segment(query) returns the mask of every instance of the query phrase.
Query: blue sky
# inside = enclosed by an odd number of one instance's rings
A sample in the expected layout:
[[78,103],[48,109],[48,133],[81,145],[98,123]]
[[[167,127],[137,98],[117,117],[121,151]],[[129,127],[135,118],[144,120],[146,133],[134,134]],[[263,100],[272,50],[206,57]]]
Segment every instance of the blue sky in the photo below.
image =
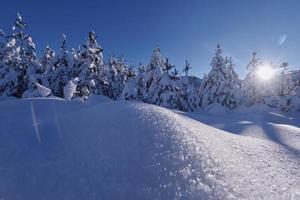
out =
[[[1,2],[0,23],[0,28],[7,31],[14,21],[17,12],[19,12],[28,23],[30,32],[40,51],[48,44],[57,50],[63,33],[67,34],[69,47],[76,47],[85,42],[88,31],[94,30],[98,36],[98,41],[104,48],[106,57],[112,53],[119,54],[123,53],[129,61],[148,63],[155,44],[159,44],[164,56],[169,58],[178,68],[182,68],[187,58],[193,67],[192,73],[202,77],[203,73],[207,73],[210,69],[209,64],[217,44],[221,44],[224,50],[224,55],[231,56],[235,62],[237,71],[242,77],[246,74],[245,67],[251,56],[252,51],[257,51],[259,56],[267,60],[272,60],[276,63],[287,60],[293,68],[300,66],[300,1],[294,0],[202,0],[100,0],[78,0],[74,1],[53,0],[49,1],[39,0],[14,0]],[[280,45],[279,40],[286,37],[285,41]]]

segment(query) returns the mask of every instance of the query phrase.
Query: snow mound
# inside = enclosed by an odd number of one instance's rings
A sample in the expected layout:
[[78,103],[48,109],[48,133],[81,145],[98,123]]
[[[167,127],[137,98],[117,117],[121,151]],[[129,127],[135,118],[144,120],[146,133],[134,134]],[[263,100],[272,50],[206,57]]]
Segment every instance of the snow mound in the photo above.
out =
[[17,200],[30,199],[161,199],[288,199],[300,197],[300,163],[299,156],[278,144],[267,140],[235,135],[219,130],[163,108],[146,104],[120,101],[95,104],[49,99],[28,99],[17,101],[0,101],[0,198]]
[[36,86],[40,95],[40,96],[45,97],[49,96],[51,93],[51,89],[48,88],[38,83],[35,83]]
[[91,105],[95,105],[99,103],[111,102],[113,100],[109,98],[109,97],[101,95],[90,95],[88,99],[86,101],[87,104]]

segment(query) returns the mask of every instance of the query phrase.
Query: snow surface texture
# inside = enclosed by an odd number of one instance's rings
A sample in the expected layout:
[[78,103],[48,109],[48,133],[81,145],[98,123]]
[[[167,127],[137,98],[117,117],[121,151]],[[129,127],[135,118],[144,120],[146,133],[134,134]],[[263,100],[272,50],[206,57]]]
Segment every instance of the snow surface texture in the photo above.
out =
[[[255,116],[256,122],[251,116],[239,115],[237,111],[231,121],[225,113],[223,118],[215,118],[213,113],[202,111],[192,114],[177,113],[161,107],[141,103],[117,101],[110,101],[105,98],[92,98],[92,102],[68,101],[61,99],[31,99],[0,101],[0,199],[11,199],[15,200],[34,199],[169,199],[300,199],[300,192],[299,117],[293,119],[274,113],[266,114],[269,118]],[[274,132],[280,140],[273,137],[262,137],[255,135],[262,129],[269,133]],[[221,128],[233,133],[226,132],[204,124],[197,120],[216,126],[219,122]],[[258,127],[247,131],[238,131],[242,127],[251,127],[251,125]],[[269,119],[270,129],[266,129],[262,124]],[[250,136],[241,136],[236,133],[245,133]]]

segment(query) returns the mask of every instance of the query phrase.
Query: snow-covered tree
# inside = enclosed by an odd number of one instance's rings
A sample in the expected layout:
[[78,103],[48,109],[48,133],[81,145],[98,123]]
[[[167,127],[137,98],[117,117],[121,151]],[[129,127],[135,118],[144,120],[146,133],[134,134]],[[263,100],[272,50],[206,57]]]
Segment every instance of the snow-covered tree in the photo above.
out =
[[11,90],[15,87],[18,80],[16,70],[18,70],[18,63],[20,59],[20,50],[21,49],[16,46],[16,40],[5,35],[5,33],[1,31],[1,36],[0,57],[0,95],[4,95],[11,96],[12,94]]
[[181,99],[180,93],[180,89],[178,83],[176,79],[172,79],[168,72],[166,70],[160,77],[157,82],[155,91],[153,95],[150,103],[169,108],[182,110],[186,110],[186,105],[181,105],[184,104],[186,103]]
[[283,96],[287,96],[291,95],[292,92],[295,86],[295,82],[294,84],[289,75],[288,77],[288,64],[289,63],[285,62],[281,64],[279,68],[280,72],[277,74],[278,80],[275,82],[277,86],[276,89],[277,95],[281,97]]
[[62,41],[60,49],[60,53],[56,58],[52,68],[47,74],[47,79],[49,82],[49,86],[55,96],[62,97],[64,96],[64,87],[71,79],[71,73],[70,60],[68,51],[66,43],[67,39],[66,37],[63,33],[62,37]]
[[54,71],[54,65],[56,57],[55,51],[50,48],[48,44],[45,49],[41,58],[41,62],[43,69],[43,78],[42,82],[44,86],[49,87],[51,86],[49,84],[50,80],[50,76],[53,69]]
[[92,93],[96,93],[98,80],[98,73],[103,64],[104,65],[102,53],[103,49],[98,43],[94,32],[90,30],[86,44],[82,45],[82,50],[73,50],[73,62],[72,77],[78,77],[79,79],[77,86],[78,91],[77,95],[85,98]]
[[[247,66],[248,72],[245,78],[242,83],[243,98],[243,102],[247,105],[251,105],[257,103],[265,103],[271,105],[275,105],[276,103],[276,94],[277,86],[276,78],[278,78],[277,74],[275,73],[276,69],[275,65],[272,63],[268,64],[263,62],[261,59],[256,57],[256,52],[254,52],[252,56],[252,58],[250,62]],[[266,68],[274,72],[265,72],[267,73],[271,73],[274,75],[267,80],[265,80],[259,72],[262,68]],[[270,74],[266,74],[267,77]]]
[[293,109],[293,108],[297,107],[295,100],[299,100],[299,98],[297,98],[298,89],[296,88],[296,84],[293,80],[288,71],[288,64],[289,63],[285,62],[280,65],[276,71],[279,72],[275,74],[276,78],[275,76],[276,81],[273,82],[272,87],[273,85],[275,91],[275,95],[272,96],[272,100],[270,104],[270,102],[266,102],[267,104],[271,106],[280,108],[280,110],[284,111],[288,111]]
[[121,95],[121,99],[128,100],[138,100],[138,95],[137,80],[135,76],[131,77],[129,77],[125,85]]
[[200,100],[199,93],[195,85],[191,83],[191,77],[187,76],[185,76],[178,80],[179,84],[180,92],[179,91],[180,99],[180,100],[184,102],[180,104],[185,106],[185,108],[181,110],[189,111],[193,111],[199,108]]
[[187,59],[185,65],[185,66],[183,70],[183,73],[184,71],[186,78],[188,75],[188,71],[191,69],[190,64],[191,63],[188,63]]
[[[129,79],[122,93],[122,98],[126,100],[141,100],[145,102],[173,109],[176,109],[186,111],[190,111],[194,110],[198,107],[199,103],[199,98],[197,94],[196,89],[189,81],[189,76],[182,77],[178,76],[178,72],[174,65],[169,62],[169,59],[165,59],[161,54],[158,46],[156,46],[153,52],[150,62],[147,66],[146,71],[143,67],[139,66],[137,72],[133,78]],[[170,75],[170,70],[174,67],[174,72]],[[187,67],[190,69],[189,64]]]
[[[213,103],[217,103],[230,108],[234,108],[240,104],[251,105],[258,103],[263,103],[273,107],[278,107],[283,111],[300,110],[300,70],[289,71],[287,62],[280,65],[264,63],[254,52],[250,62],[247,67],[248,73],[242,82],[234,70],[235,66],[231,58],[223,57],[220,45],[217,46],[216,52],[210,64],[211,70],[202,80],[189,76],[190,65],[187,61],[181,75],[173,64],[162,56],[159,47],[155,47],[149,64],[145,67],[141,65],[136,69],[132,63],[128,65],[124,57],[117,58],[113,56],[105,63],[103,56],[103,49],[98,43],[94,31],[89,32],[87,40],[85,44],[76,49],[72,49],[72,57],[69,57],[66,35],[63,36],[60,52],[56,53],[48,45],[40,58],[36,55],[35,45],[31,37],[27,32],[27,26],[22,17],[18,14],[10,34],[6,34],[0,29],[0,96],[31,97],[45,97],[54,95],[68,99],[80,98],[85,99],[91,94],[104,95],[114,99],[136,100],[185,111],[194,111],[200,106],[204,107]],[[267,69],[273,74],[268,80],[264,76],[268,76],[268,72],[259,73]]]
[[208,75],[203,78],[200,88],[200,105],[203,107],[213,103],[218,103],[222,105],[230,108],[234,108],[240,104],[240,98],[241,94],[239,85],[239,81],[235,74],[233,69],[233,65],[231,60],[224,59],[222,56],[222,51],[220,45],[218,45],[216,51],[215,55],[211,62],[211,70]]
[[175,65],[170,63],[169,64],[169,60],[167,57],[165,65],[165,70],[169,73],[171,69],[175,67]]
[[261,59],[256,57],[257,53],[255,51],[252,55],[252,58],[250,62],[247,66],[248,73],[242,83],[242,90],[245,98],[243,100],[244,103],[248,105],[256,102],[260,102],[262,101],[262,97],[259,94],[259,90],[257,86],[258,82],[258,77],[257,79],[256,71],[258,68],[262,63]]
[[[188,96],[186,90],[188,86],[187,85],[183,86],[181,79],[178,75],[178,71],[176,70],[175,66],[170,63],[168,58],[166,61],[162,55],[161,55],[159,47],[156,46],[153,52],[150,63],[147,67],[144,76],[144,80],[143,82],[146,87],[144,101],[150,103],[173,109],[177,109],[185,111],[191,110],[188,104]],[[173,67],[175,71],[171,76],[169,72]]]
[[17,14],[17,17],[13,27],[10,35],[5,35],[2,31],[1,36],[5,38],[7,44],[2,45],[1,55],[0,78],[1,78],[0,85],[0,95],[20,97],[24,95],[28,98],[34,89],[36,83],[41,83],[42,73],[42,67],[37,58],[35,51],[35,44],[34,44],[31,36],[27,32],[27,25],[24,21],[20,14]]
[[116,99],[120,97],[124,88],[125,84],[126,84],[127,80],[135,75],[133,71],[133,69],[130,69],[126,62],[125,57],[122,55],[118,60],[113,56],[110,60],[109,67],[110,75],[108,78],[109,85],[108,96],[112,98],[112,99]]
[[160,51],[160,49],[157,45],[153,51],[153,53],[150,62],[147,66],[144,75],[144,82],[146,87],[145,90],[146,95],[145,97],[145,101],[151,103],[156,101],[154,99],[153,101],[154,95],[158,86],[158,83],[162,75],[164,70],[166,70],[166,62],[164,58],[161,54]]
[[145,69],[141,62],[137,68],[137,71],[134,73],[129,73],[135,76],[129,76],[127,81],[125,85],[121,95],[121,99],[128,100],[132,100],[143,101],[146,95],[145,92],[144,76],[145,70]]
[[137,70],[136,76],[135,77],[136,81],[137,95],[136,99],[141,101],[145,99],[146,95],[146,86],[144,78],[145,72],[145,68],[143,64],[141,63],[139,63]]

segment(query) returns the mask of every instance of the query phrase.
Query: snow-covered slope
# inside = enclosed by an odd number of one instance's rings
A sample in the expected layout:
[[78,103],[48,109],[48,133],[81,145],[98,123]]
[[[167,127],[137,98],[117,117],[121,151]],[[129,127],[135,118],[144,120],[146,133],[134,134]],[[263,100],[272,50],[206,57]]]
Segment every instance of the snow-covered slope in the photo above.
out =
[[25,100],[0,101],[0,199],[101,199],[293,199],[300,198],[300,158],[296,151],[292,151],[282,144],[269,140],[254,137],[242,136],[223,131],[204,124],[188,117],[160,107],[146,104],[130,102],[115,102],[103,100],[97,103],[96,99],[89,103],[51,99],[29,99]]
[[261,104],[262,105],[258,105],[250,107],[241,107],[237,109],[233,110],[228,109],[221,106],[213,105],[211,109],[200,109],[196,112],[192,113],[182,113],[182,114],[206,124],[225,131],[236,134],[269,140],[284,146],[291,151],[296,154],[300,154],[300,121],[299,112],[291,113],[281,113],[277,110]]

